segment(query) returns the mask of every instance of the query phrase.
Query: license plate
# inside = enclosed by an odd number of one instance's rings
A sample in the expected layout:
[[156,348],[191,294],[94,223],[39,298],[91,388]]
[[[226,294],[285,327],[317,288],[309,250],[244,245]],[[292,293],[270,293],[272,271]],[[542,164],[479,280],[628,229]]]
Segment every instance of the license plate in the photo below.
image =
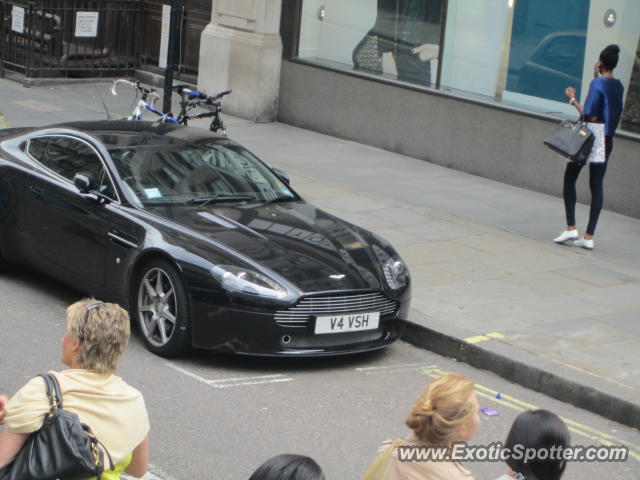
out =
[[364,313],[358,313],[330,316],[320,316],[316,317],[315,334],[324,334],[371,330],[377,329],[379,325],[380,312],[366,312]]

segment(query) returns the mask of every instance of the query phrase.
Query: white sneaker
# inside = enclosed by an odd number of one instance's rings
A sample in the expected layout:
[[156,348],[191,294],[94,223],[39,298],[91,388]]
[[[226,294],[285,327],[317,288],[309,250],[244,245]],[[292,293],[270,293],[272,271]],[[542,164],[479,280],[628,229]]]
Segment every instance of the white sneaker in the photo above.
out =
[[579,234],[577,230],[566,230],[563,232],[557,237],[552,240],[555,241],[553,242],[562,244],[570,240],[578,240],[579,236]]
[[594,243],[593,239],[589,239],[589,240],[583,238],[574,241],[574,245],[589,250],[593,250],[594,248]]

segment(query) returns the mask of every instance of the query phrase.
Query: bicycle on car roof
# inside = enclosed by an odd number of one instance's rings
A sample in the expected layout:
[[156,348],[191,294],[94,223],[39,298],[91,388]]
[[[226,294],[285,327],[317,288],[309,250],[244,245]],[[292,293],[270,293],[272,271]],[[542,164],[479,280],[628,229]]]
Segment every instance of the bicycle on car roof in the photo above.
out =
[[136,95],[135,106],[130,115],[125,119],[130,120],[143,120],[143,114],[147,111],[151,112],[158,116],[161,122],[172,123],[178,123],[171,113],[164,113],[154,106],[159,99],[159,95],[155,93],[157,89],[144,87],[138,80],[134,81],[130,81],[125,79],[117,79],[113,81],[111,89],[112,95],[117,96],[117,88],[118,84],[124,84],[136,89]]
[[[181,96],[180,108],[180,112],[177,118],[178,122],[183,125],[187,125],[189,120],[212,117],[209,127],[210,131],[226,136],[227,134],[222,115],[222,107],[220,99],[233,91],[227,90],[211,95],[191,89],[188,85],[177,85],[172,88]],[[203,108],[207,111],[190,114],[189,112],[198,107]]]
[[[159,97],[156,93],[156,89],[143,87],[139,81],[134,82],[124,79],[115,79],[110,92],[117,96],[116,88],[118,84],[122,83],[136,89],[136,106],[126,120],[143,120],[144,112],[149,111],[160,117],[159,121],[164,122],[185,125],[191,120],[203,118],[211,118],[209,130],[227,137],[227,132],[223,120],[221,98],[233,91],[227,90],[211,95],[196,90],[187,85],[177,85],[172,88],[180,97],[180,112],[176,117],[171,113],[163,113],[154,106]],[[206,110],[194,113],[190,113],[197,108]]]

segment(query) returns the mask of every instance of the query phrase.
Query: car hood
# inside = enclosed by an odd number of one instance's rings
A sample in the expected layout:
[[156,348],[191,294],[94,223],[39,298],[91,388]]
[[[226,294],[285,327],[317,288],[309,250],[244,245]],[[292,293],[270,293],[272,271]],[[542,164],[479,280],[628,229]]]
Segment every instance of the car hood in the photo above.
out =
[[303,201],[263,204],[199,206],[169,205],[146,207],[147,211],[183,226],[250,258],[284,278],[305,293],[344,290],[381,290],[381,271],[374,248],[381,252],[381,248],[373,246],[371,234],[347,222],[341,220]]

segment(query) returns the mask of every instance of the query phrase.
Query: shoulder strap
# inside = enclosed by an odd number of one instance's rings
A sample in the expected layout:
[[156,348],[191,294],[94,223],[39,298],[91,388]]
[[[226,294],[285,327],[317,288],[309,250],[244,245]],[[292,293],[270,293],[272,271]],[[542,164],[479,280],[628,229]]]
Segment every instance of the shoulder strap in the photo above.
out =
[[55,376],[51,374],[47,374],[47,375],[50,379],[54,389],[58,404],[59,408],[63,408],[63,398],[58,380]]
[[62,407],[62,399],[60,393],[60,389],[57,381],[53,375],[47,373],[38,375],[44,379],[46,390],[46,395],[50,405],[50,412],[53,412],[58,409]]
[[103,443],[98,440],[94,437],[96,441],[100,446],[104,452],[105,452],[109,461],[109,469],[113,471],[115,469],[112,458],[109,451],[108,450]]
[[382,480],[394,450],[406,440],[398,438],[386,447],[376,458],[362,477],[361,480]]

